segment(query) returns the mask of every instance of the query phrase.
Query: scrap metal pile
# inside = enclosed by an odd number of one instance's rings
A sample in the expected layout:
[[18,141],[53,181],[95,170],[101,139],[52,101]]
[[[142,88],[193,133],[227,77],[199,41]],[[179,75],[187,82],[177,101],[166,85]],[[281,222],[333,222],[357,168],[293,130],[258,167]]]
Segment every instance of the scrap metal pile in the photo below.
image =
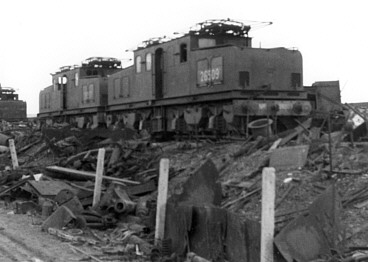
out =
[[[368,245],[368,238],[366,218],[368,214],[368,145],[365,125],[350,130],[345,123],[330,130],[326,121],[310,118],[286,132],[242,139],[201,140],[181,142],[176,141],[155,143],[129,129],[113,130],[104,129],[82,130],[66,126],[39,129],[33,128],[13,129],[0,133],[1,151],[0,198],[15,215],[27,214],[39,222],[41,230],[71,243],[70,247],[92,261],[253,261],[260,261],[262,171],[264,167],[274,167],[276,171],[275,228],[275,261],[362,261],[368,257],[364,251]],[[156,240],[158,189],[160,173],[160,161],[165,158],[170,159],[168,193],[162,239]],[[99,152],[102,147],[104,151],[101,199],[95,204],[95,178],[98,171]],[[10,139],[15,142],[17,166],[11,153]]]

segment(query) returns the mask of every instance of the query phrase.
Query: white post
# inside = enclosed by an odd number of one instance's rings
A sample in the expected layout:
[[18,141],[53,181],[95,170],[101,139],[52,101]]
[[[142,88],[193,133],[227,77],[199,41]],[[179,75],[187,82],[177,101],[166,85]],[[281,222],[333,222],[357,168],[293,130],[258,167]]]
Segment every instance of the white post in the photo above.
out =
[[13,169],[17,169],[19,166],[16,150],[14,141],[13,139],[9,139],[9,147],[11,155],[12,162],[13,168]]
[[264,168],[262,174],[262,207],[261,230],[261,262],[273,262],[273,250],[274,228],[274,224],[275,190],[275,169],[272,167],[268,168]]
[[95,183],[93,201],[93,207],[95,207],[100,202],[101,194],[101,188],[103,175],[104,169],[104,164],[105,150],[104,148],[100,148],[98,152],[97,162],[96,173]]
[[155,240],[155,245],[158,245],[160,243],[159,241],[163,240],[164,236],[165,223],[166,215],[166,210],[167,196],[168,188],[169,166],[169,159],[161,159],[160,164],[159,180],[158,187],[157,209],[156,213],[156,217]]

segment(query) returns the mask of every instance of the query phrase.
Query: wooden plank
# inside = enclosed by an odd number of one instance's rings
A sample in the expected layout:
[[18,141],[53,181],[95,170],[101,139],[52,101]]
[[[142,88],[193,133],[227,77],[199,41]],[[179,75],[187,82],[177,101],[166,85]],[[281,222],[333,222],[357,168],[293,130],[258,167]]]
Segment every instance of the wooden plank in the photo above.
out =
[[262,202],[261,235],[261,262],[273,262],[273,248],[274,228],[274,224],[275,216],[274,218],[275,210],[275,169],[271,167],[269,168],[264,168],[262,174]]
[[102,180],[104,169],[104,168],[105,148],[100,148],[98,152],[97,162],[96,173],[95,183],[94,190],[93,202],[92,206],[94,207],[98,205],[100,201],[101,197],[101,190]]
[[279,145],[282,140],[281,138],[280,138],[276,140],[269,149],[268,152],[270,152],[276,149]]
[[164,233],[166,214],[166,210],[167,194],[168,188],[169,166],[169,159],[161,159],[160,164],[159,180],[158,189],[158,193],[157,206],[156,217],[155,240],[155,245],[159,245],[160,241],[162,241],[164,237]]
[[[45,168],[45,169],[52,172],[57,172],[65,174],[81,176],[83,176],[87,178],[93,178],[93,180],[96,176],[95,173],[84,171],[67,168],[63,167],[55,166],[49,166]],[[140,182],[131,180],[113,177],[106,176],[102,176],[102,178],[107,180],[120,182],[124,183],[135,184],[140,184]]]
[[283,138],[279,144],[279,146],[281,146],[285,144],[301,133],[308,129],[311,125],[312,121],[312,118],[310,118],[298,126],[293,130],[296,130],[292,133]]
[[34,177],[30,176],[29,177],[19,181],[14,184],[14,185],[7,188],[1,191],[0,192],[0,196],[4,195],[12,190],[17,188],[21,186],[27,182],[25,181],[27,181],[33,178]]
[[13,168],[14,169],[20,168],[19,167],[19,166],[16,150],[15,146],[14,141],[13,139],[9,139],[9,147],[11,155],[12,162]]

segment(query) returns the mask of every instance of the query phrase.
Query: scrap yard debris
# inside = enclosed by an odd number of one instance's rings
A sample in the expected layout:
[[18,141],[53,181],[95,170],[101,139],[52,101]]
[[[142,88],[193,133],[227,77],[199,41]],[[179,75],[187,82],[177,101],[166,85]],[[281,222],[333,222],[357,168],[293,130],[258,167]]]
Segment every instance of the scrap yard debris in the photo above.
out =
[[[0,133],[0,197],[6,209],[11,209],[15,215],[28,215],[39,222],[40,230],[70,243],[70,250],[92,261],[225,261],[248,262],[261,261],[265,257],[272,257],[276,261],[364,261],[367,256],[368,235],[366,219],[368,215],[368,147],[366,123],[352,128],[348,117],[341,122],[316,116],[299,122],[296,126],[277,134],[269,134],[236,139],[225,137],[215,140],[202,136],[194,141],[179,141],[157,142],[130,129],[112,130],[99,128],[84,130],[65,125],[44,128],[30,127],[19,129],[9,129]],[[262,175],[266,170],[275,174],[275,193],[273,209],[274,227],[269,233],[262,223],[262,211]],[[265,248],[263,243],[271,243],[274,249]],[[261,235],[269,238],[262,240]]]

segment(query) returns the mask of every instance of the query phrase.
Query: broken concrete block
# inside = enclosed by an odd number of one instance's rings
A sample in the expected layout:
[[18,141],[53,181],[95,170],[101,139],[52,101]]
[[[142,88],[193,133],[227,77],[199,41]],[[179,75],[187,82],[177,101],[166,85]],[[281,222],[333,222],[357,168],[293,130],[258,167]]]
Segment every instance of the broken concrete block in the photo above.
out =
[[193,206],[189,205],[181,205],[177,206],[174,204],[169,202],[166,207],[166,216],[165,231],[164,229],[165,235],[165,239],[171,239],[171,246],[172,252],[175,252],[180,255],[184,255],[187,250],[189,246],[189,232],[191,228]]
[[344,250],[343,244],[344,234],[343,230],[341,227],[341,220],[340,215],[342,208],[341,200],[338,193],[336,188],[333,186],[328,187],[324,193],[317,198],[309,207],[309,215],[315,217],[322,229],[323,233],[326,237],[329,245],[331,249],[338,250]]
[[259,222],[248,220],[245,221],[236,214],[228,211],[227,214],[227,222],[225,243],[226,249],[225,249],[227,260],[233,262],[256,262],[260,261],[261,230],[261,226]]
[[295,146],[289,147],[279,148],[272,152],[269,166],[274,168],[278,171],[297,169],[303,168],[307,160],[307,158],[309,150],[309,145],[298,145],[300,146]]
[[300,262],[307,262],[324,256],[331,257],[331,250],[344,250],[338,246],[341,241],[341,231],[339,223],[339,212],[341,204],[335,190],[331,187],[309,206],[309,214],[300,216],[288,224],[275,238],[275,243],[278,249],[287,261],[291,262],[295,261]]
[[182,257],[188,249],[194,252],[204,258],[213,261],[221,261],[225,258],[230,262],[255,262],[260,261],[260,223],[248,220],[245,221],[236,214],[232,213],[225,209],[217,207],[197,207],[190,205],[180,205],[176,206],[172,203],[167,205],[167,221],[165,229],[165,239],[171,240],[171,251]]
[[188,248],[203,258],[215,261],[221,261],[226,257],[232,262],[254,262],[259,261],[260,253],[260,227],[259,223],[255,224],[245,222],[241,220],[239,216],[230,213],[225,209],[217,207],[221,200],[221,188],[218,182],[219,175],[215,166],[211,160],[207,160],[203,165],[196,170],[183,186],[181,194],[172,196],[168,202],[166,212],[165,239],[170,239],[172,251],[180,255],[184,255]]
[[62,205],[67,202],[75,196],[75,193],[72,191],[68,189],[63,189],[59,191],[55,197],[54,200],[58,205]]
[[175,203],[179,203],[189,205],[199,206],[212,205],[221,205],[222,193],[221,184],[218,182],[219,176],[218,170],[214,164],[211,160],[207,160],[203,165],[198,168],[186,182],[182,187],[182,193],[177,195],[173,195],[169,200]]
[[221,261],[225,258],[224,247],[224,241],[226,233],[226,230],[225,230],[227,222],[227,212],[225,209],[214,207],[193,207],[192,224],[189,236],[189,246],[191,251],[195,253],[204,258],[209,259],[212,261]]
[[84,209],[83,210],[83,206],[79,200],[78,197],[74,196],[74,197],[69,200],[70,201],[65,202],[62,206],[64,206],[66,207],[76,215],[82,213]]
[[51,227],[53,228],[60,229],[68,224],[73,220],[77,218],[76,217],[70,209],[65,206],[61,206],[50,216],[44,221],[42,225],[42,229],[46,231]]

